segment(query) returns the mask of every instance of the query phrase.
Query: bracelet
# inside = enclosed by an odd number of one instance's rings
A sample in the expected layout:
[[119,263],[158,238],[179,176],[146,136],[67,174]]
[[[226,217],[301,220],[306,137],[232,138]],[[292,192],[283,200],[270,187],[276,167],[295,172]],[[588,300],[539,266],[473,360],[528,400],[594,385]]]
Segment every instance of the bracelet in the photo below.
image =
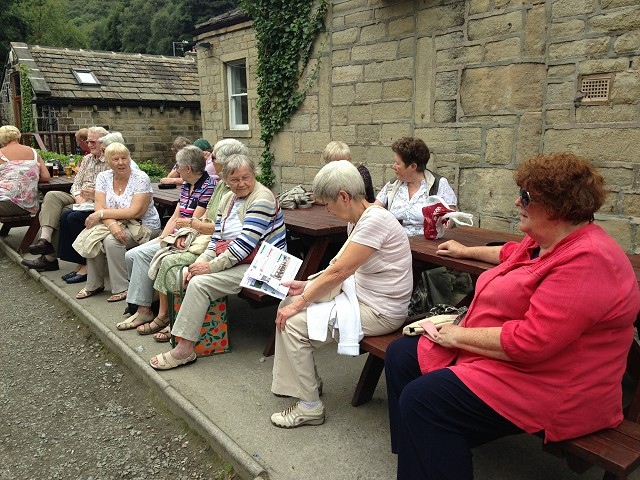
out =
[[304,291],[301,295],[301,297],[306,304],[310,305],[313,302],[310,302],[305,298],[304,293]]
[[193,217],[190,218],[189,227],[192,228],[193,222]]
[[100,210],[100,215],[99,213],[100,219],[102,219],[104,218],[104,210],[102,210],[104,209]]
[[110,227],[114,224],[119,223],[116,221],[114,221],[108,225],[107,226],[108,229],[110,229]]

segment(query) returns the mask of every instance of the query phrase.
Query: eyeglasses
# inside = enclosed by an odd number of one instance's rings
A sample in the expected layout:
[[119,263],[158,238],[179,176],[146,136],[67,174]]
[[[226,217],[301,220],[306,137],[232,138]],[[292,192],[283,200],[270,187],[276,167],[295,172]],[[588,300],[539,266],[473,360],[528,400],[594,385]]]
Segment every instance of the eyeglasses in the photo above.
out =
[[244,176],[240,178],[230,178],[227,183],[234,186],[240,184],[240,182],[242,182],[246,183],[250,181],[252,177],[250,176]]
[[520,202],[523,208],[527,209],[532,200],[530,194],[527,190],[521,188],[519,196]]
[[98,143],[97,141],[87,140],[86,143],[90,145]]

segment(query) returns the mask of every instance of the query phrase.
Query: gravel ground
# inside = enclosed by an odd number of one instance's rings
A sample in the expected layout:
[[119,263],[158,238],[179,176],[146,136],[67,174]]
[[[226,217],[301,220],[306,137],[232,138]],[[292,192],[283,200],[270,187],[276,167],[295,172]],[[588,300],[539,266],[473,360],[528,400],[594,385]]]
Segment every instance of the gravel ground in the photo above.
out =
[[167,410],[146,386],[113,355],[99,341],[66,307],[0,252],[0,280],[4,293],[0,308],[0,327],[3,333],[0,356],[0,479],[191,479],[229,480],[235,478],[231,467],[221,462],[213,450],[182,421]]

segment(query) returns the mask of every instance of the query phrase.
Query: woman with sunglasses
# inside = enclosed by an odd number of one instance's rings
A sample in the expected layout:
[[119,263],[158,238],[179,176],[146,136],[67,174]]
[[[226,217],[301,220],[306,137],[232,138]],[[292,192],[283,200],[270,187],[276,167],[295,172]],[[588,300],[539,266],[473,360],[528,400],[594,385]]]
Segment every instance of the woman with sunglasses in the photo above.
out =
[[543,433],[546,441],[560,441],[618,425],[623,420],[621,384],[629,347],[634,335],[634,322],[640,308],[640,293],[633,269],[625,253],[602,228],[594,224],[594,214],[605,201],[604,178],[587,162],[571,153],[535,156],[518,167],[514,178],[521,191],[515,203],[520,215],[520,230],[526,234],[522,241],[491,247],[466,247],[452,240],[439,245],[438,255],[460,258],[473,258],[498,265],[478,277],[476,294],[465,319],[460,325],[444,325],[432,341],[424,337],[403,337],[388,346],[385,362],[389,403],[392,451],[398,454],[397,479],[472,479],[473,475],[471,448],[504,436],[521,433]]

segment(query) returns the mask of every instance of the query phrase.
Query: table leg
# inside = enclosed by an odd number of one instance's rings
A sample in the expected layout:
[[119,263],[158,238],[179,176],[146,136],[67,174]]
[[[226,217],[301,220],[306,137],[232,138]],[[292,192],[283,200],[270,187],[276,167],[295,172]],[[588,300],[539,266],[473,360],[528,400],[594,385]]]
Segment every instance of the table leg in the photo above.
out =
[[[306,254],[300,269],[296,277],[297,280],[301,280],[305,279],[311,274],[316,273],[324,256],[330,241],[330,237],[317,237]],[[275,350],[275,329],[263,351],[263,356],[268,357],[273,355]]]
[[22,240],[18,249],[18,253],[23,254],[27,252],[29,247],[33,242],[40,228],[39,217],[39,211],[33,219],[29,227]]
[[372,397],[384,368],[384,360],[370,353],[369,353],[351,401],[351,405],[356,407],[370,401]]

